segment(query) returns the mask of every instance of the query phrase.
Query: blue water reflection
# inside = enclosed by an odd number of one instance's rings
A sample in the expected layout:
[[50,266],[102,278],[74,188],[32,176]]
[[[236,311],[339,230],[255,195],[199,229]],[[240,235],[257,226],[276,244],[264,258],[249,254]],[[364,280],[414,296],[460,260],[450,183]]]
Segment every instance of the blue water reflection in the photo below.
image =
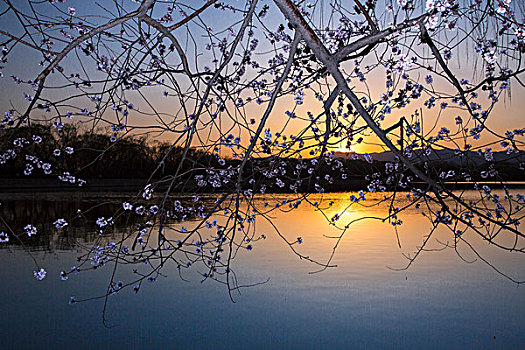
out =
[[[190,282],[180,280],[176,267],[168,267],[156,283],[144,285],[136,295],[132,290],[125,290],[109,299],[107,320],[111,328],[105,328],[102,323],[103,300],[68,305],[69,296],[84,297],[98,295],[105,292],[110,271],[103,269],[73,276],[67,281],[60,281],[59,270],[75,265],[76,251],[61,248],[42,250],[34,253],[48,272],[48,277],[39,283],[31,276],[34,265],[28,254],[19,248],[0,249],[0,314],[2,319],[0,348],[16,349],[67,348],[172,348],[191,349],[344,348],[445,348],[449,349],[484,348],[520,348],[525,340],[525,289],[516,286],[481,262],[468,264],[459,259],[454,251],[427,252],[407,271],[395,272],[386,267],[402,267],[406,262],[400,252],[412,250],[424,233],[424,222],[415,212],[405,214],[404,220],[407,224],[401,235],[403,248],[399,250],[392,228],[378,222],[366,222],[355,226],[345,236],[333,261],[339,266],[317,274],[310,274],[316,267],[298,259],[263,223],[259,228],[269,238],[254,245],[253,251],[241,254],[234,264],[239,280],[246,283],[257,283],[270,278],[269,282],[260,286],[242,289],[235,297],[236,303],[230,301],[225,287],[209,281],[201,283],[198,275],[186,275]],[[333,232],[313,209],[306,207],[285,215],[276,215],[275,222],[285,235],[304,238],[304,251],[323,257],[328,257],[333,242],[322,236]],[[507,272],[523,276],[524,260],[517,255],[493,251],[480,243],[479,249]],[[442,232],[440,238],[446,240],[446,233]],[[363,215],[357,211],[347,215]],[[465,257],[473,256],[464,250]]]

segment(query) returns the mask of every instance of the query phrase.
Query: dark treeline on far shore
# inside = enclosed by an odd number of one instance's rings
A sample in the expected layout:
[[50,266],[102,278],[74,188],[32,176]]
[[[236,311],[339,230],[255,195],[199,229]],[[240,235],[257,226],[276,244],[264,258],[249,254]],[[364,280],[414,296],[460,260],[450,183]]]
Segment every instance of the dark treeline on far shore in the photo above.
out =
[[[66,124],[58,129],[48,125],[32,125],[31,128],[23,127],[19,128],[17,132],[5,129],[0,131],[0,146],[2,150],[23,148],[17,145],[22,138],[29,142],[24,146],[26,152],[20,151],[16,158],[7,160],[0,173],[1,178],[37,178],[48,177],[42,169],[36,169],[29,175],[23,174],[27,163],[33,163],[25,158],[25,153],[36,156],[39,160],[52,166],[51,173],[56,175],[62,171],[67,171],[78,178],[91,179],[99,178],[108,179],[137,179],[148,178],[152,171],[156,167],[171,145],[167,143],[153,142],[146,137],[122,137],[117,140],[111,139],[114,135],[92,130],[87,131],[71,124]],[[182,154],[182,148],[176,147],[164,163],[164,172],[175,171]],[[195,160],[201,159],[208,154],[192,149],[188,157]],[[37,144],[33,141],[34,136],[41,137],[42,141]],[[193,165],[189,161],[184,167],[189,167]],[[217,158],[208,156],[207,159]]]
[[[168,142],[159,142],[152,138],[127,136],[114,139],[114,135],[100,131],[84,130],[72,124],[66,124],[58,128],[51,125],[33,125],[29,128],[21,127],[15,131],[0,128],[0,149],[5,151],[0,156],[0,179],[34,180],[39,179],[57,180],[57,176],[67,172],[77,179],[93,180],[98,179],[148,179],[154,171],[153,180],[165,180],[165,185],[176,172],[193,174],[182,181],[178,181],[173,188],[173,192],[190,192],[199,187],[201,191],[228,191],[235,183],[222,182],[219,186],[209,179],[214,176],[209,169],[231,171],[240,164],[240,160],[228,158],[221,159],[219,155],[211,151],[191,148],[182,164],[183,147],[174,147]],[[292,191],[311,192],[317,191],[320,183],[324,191],[336,191],[364,189],[371,180],[381,181],[388,190],[400,183],[399,179],[388,178],[384,171],[386,163],[395,163],[395,159],[386,153],[372,155],[373,162],[366,162],[362,156],[333,152],[331,159],[320,162],[340,162],[340,167],[324,166],[309,159],[281,158],[276,157],[251,159],[245,168],[245,187],[259,190],[253,184],[264,185],[267,192],[288,192]],[[472,158],[475,153],[470,151],[462,161],[443,153],[444,157],[424,158],[415,153],[414,161],[422,170],[430,169],[434,172],[452,174],[446,181],[464,181],[465,174],[469,175],[471,181],[524,181],[525,177],[520,155],[493,162],[487,162]],[[279,187],[275,180],[267,176],[269,168],[282,168],[283,164],[287,171],[279,177],[294,179],[299,186],[293,188]],[[205,182],[198,185],[197,173]],[[316,168],[313,173],[309,172],[310,168]],[[433,164],[428,168],[424,162]]]

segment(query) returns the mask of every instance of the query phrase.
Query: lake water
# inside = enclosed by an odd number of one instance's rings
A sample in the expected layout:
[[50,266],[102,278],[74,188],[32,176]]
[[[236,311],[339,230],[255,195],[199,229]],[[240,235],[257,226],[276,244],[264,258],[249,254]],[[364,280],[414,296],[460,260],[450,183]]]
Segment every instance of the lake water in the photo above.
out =
[[[109,328],[104,327],[102,321],[103,300],[68,305],[69,297],[86,298],[104,293],[111,270],[107,268],[78,274],[65,281],[60,281],[59,272],[76,264],[75,258],[83,251],[71,242],[89,243],[96,238],[93,227],[78,227],[70,233],[76,240],[53,231],[42,232],[26,247],[49,273],[40,283],[33,276],[34,264],[30,255],[18,245],[3,246],[0,250],[0,348],[15,349],[101,348],[260,349],[283,348],[375,348],[518,349],[525,343],[525,287],[514,284],[480,261],[466,263],[457,254],[468,260],[475,260],[475,255],[464,245],[458,245],[458,253],[452,249],[424,252],[407,271],[395,271],[389,268],[402,268],[408,262],[401,253],[413,253],[428,232],[429,223],[413,208],[402,215],[404,224],[399,232],[401,249],[391,225],[376,220],[360,222],[350,227],[338,247],[332,263],[338,266],[312,275],[319,267],[298,258],[266,222],[258,223],[257,232],[268,237],[254,244],[254,250],[241,250],[233,265],[240,283],[268,282],[233,294],[236,303],[232,303],[224,286],[189,272],[184,276],[189,282],[180,280],[176,266],[167,266],[156,283],[145,284],[136,295],[130,288],[110,297],[106,317]],[[273,222],[287,239],[303,238],[300,252],[323,262],[329,257],[335,241],[326,237],[338,233],[314,207],[302,206],[289,213],[275,212]],[[41,221],[58,213],[91,204],[92,199],[58,197],[13,197],[1,199],[3,214],[15,222],[19,216],[38,216]],[[481,254],[504,272],[518,279],[525,279],[525,258],[523,254],[503,252],[482,242],[472,234],[466,237]],[[352,208],[339,221],[384,214],[384,208]],[[335,203],[327,211],[328,218],[348,204],[349,193],[324,194]],[[453,242],[453,236],[445,230],[437,230],[428,248],[442,248],[441,242]]]

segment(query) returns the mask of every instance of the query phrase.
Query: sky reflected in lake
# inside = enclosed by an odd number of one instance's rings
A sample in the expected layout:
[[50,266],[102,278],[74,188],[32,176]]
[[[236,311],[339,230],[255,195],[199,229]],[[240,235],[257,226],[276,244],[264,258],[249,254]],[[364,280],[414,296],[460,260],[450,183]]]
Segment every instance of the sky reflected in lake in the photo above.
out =
[[[66,281],[60,281],[59,272],[76,264],[77,247],[66,244],[74,241],[88,242],[93,239],[93,227],[80,227],[70,234],[76,238],[66,241],[59,234],[42,236],[33,254],[49,272],[47,278],[38,283],[31,274],[35,266],[30,256],[17,245],[0,248],[0,304],[2,348],[196,348],[228,349],[305,348],[477,348],[519,348],[525,340],[525,289],[512,283],[479,260],[466,245],[458,245],[458,252],[464,260],[477,260],[466,264],[453,249],[440,249],[454,238],[448,231],[437,230],[427,248],[441,250],[424,252],[407,271],[392,271],[409,263],[402,253],[413,254],[431,228],[428,221],[412,208],[402,215],[404,223],[398,233],[401,249],[392,225],[376,220],[360,221],[346,230],[332,261],[337,267],[313,274],[320,267],[298,258],[267,222],[257,221],[256,233],[267,237],[253,244],[253,250],[240,250],[233,266],[240,284],[255,284],[269,280],[266,284],[241,289],[233,294],[236,303],[231,303],[226,287],[210,280],[200,283],[202,277],[195,272],[185,272],[183,282],[175,265],[166,267],[157,282],[144,285],[136,295],[130,288],[109,298],[107,321],[111,328],[105,328],[102,323],[103,300],[68,305],[69,297],[85,298],[105,293],[111,270],[109,266],[72,276]],[[314,207],[302,206],[289,213],[273,212],[273,222],[289,241],[302,237],[300,253],[321,261],[327,261],[336,239],[327,237],[341,234]],[[525,278],[523,254],[502,252],[471,236],[467,237],[480,254],[504,272],[517,278]],[[345,221],[354,217],[384,215],[384,207],[365,208],[353,207],[344,214]],[[346,205],[348,193],[325,194],[333,198],[334,204],[326,212],[328,218]],[[69,202],[74,211],[85,199]],[[269,198],[260,198],[261,204]]]

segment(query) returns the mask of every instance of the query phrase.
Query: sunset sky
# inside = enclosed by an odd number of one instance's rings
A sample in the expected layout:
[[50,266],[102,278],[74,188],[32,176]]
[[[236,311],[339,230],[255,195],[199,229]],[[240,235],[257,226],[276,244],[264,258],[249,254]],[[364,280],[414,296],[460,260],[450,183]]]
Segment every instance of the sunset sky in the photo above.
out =
[[[3,93],[0,99],[0,107],[5,111],[14,107],[21,112],[28,103],[23,98],[24,93],[31,93],[28,86],[15,84],[9,76],[16,75],[23,80],[33,80],[43,68],[39,64],[41,57],[34,49],[19,45],[15,54],[9,55],[9,61],[3,71],[4,77],[0,79],[0,88]],[[501,96],[500,101],[492,112],[487,125],[498,133],[504,134],[508,130],[524,127],[525,95],[525,88],[512,78],[510,92]],[[292,95],[279,99],[266,125],[273,131],[280,131],[286,124],[285,135],[297,134],[305,125],[305,121],[289,120],[285,113],[295,108],[296,115],[306,117],[306,112],[311,111],[315,116],[322,111],[322,104],[316,99],[312,90],[304,89],[304,104],[296,106]],[[210,8],[201,15],[203,22],[190,26],[194,32],[194,37],[189,38],[185,30],[176,31],[177,36],[188,50],[187,55],[192,58],[190,64],[192,68],[197,68],[193,59],[196,53],[193,43],[194,39],[197,46],[196,50],[202,53],[207,40],[198,26],[205,22],[219,37],[227,35],[227,28],[238,28],[242,16],[226,11],[219,17],[214,9]],[[395,109],[387,116],[382,126],[387,127],[397,122],[402,115],[408,117],[417,110],[422,110],[424,121],[424,131],[433,135],[443,126],[456,131],[455,116],[465,114],[450,108],[440,113],[438,106],[430,110],[423,106],[425,98],[421,98],[400,111]],[[148,102],[160,113],[172,113],[181,107],[177,97],[173,93],[164,98],[162,86],[144,89],[144,96],[139,96],[131,91],[128,95],[140,111],[148,113],[153,112]],[[479,60],[472,51],[468,53],[465,47],[461,46],[453,52],[450,67],[457,77],[477,81],[482,74]],[[377,68],[367,78],[367,87],[354,78],[350,84],[357,93],[369,90],[372,97],[377,101],[385,88],[385,69]],[[111,1],[100,1],[95,9],[89,2],[71,0],[57,6],[65,11],[70,7],[75,7],[77,18],[95,13],[103,16],[107,19],[112,18],[100,8],[114,9]],[[360,153],[383,151],[374,137],[367,137],[362,144],[353,143],[350,150],[345,147],[346,142],[341,142],[332,149],[339,151],[353,151]],[[262,1],[259,6],[266,4],[272,5],[263,23],[271,30],[276,27],[285,20],[276,7],[269,1]],[[244,106],[246,117],[260,120],[266,104],[258,105],[253,102]],[[131,113],[127,125],[145,126],[159,123],[155,119]],[[66,74],[81,71],[75,54],[71,53],[63,63]],[[11,28],[10,32],[14,34],[22,33],[23,29],[16,21],[9,22],[9,18],[1,17],[0,26]],[[450,87],[442,78],[434,77],[434,82],[431,88],[437,91],[450,92]],[[271,47],[261,39],[258,57],[264,66],[271,55],[263,51]],[[75,92],[70,89],[49,90],[45,96],[56,99],[66,94]],[[425,72],[421,70],[410,74],[411,78],[424,85]],[[476,142],[478,146],[489,144],[495,140],[490,135],[486,135]],[[198,60],[198,69],[202,70],[204,66],[210,64],[209,58],[205,55]],[[378,17],[384,16],[384,5],[380,0],[375,12]],[[153,137],[162,140],[172,140],[173,136],[167,133]],[[348,62],[343,65],[344,70],[351,72],[353,68],[353,62]],[[131,9],[138,6],[131,1],[123,1],[124,5]],[[183,17],[175,11],[173,15],[175,22]],[[182,86],[188,85],[188,81],[180,75]],[[160,18],[163,6],[159,5],[156,13]],[[486,102],[487,98],[480,94],[480,103]],[[439,114],[438,128],[432,130]],[[377,51],[382,52],[386,47],[383,43]],[[233,5],[240,6],[240,1],[230,1]],[[335,28],[338,23],[324,23]],[[224,122],[224,127],[228,127],[228,122]],[[2,4],[0,9],[4,9],[6,5]],[[325,99],[329,91],[325,91]],[[498,149],[498,145],[490,147]],[[113,118],[108,114],[107,119]],[[93,76],[98,75],[93,71]]]

